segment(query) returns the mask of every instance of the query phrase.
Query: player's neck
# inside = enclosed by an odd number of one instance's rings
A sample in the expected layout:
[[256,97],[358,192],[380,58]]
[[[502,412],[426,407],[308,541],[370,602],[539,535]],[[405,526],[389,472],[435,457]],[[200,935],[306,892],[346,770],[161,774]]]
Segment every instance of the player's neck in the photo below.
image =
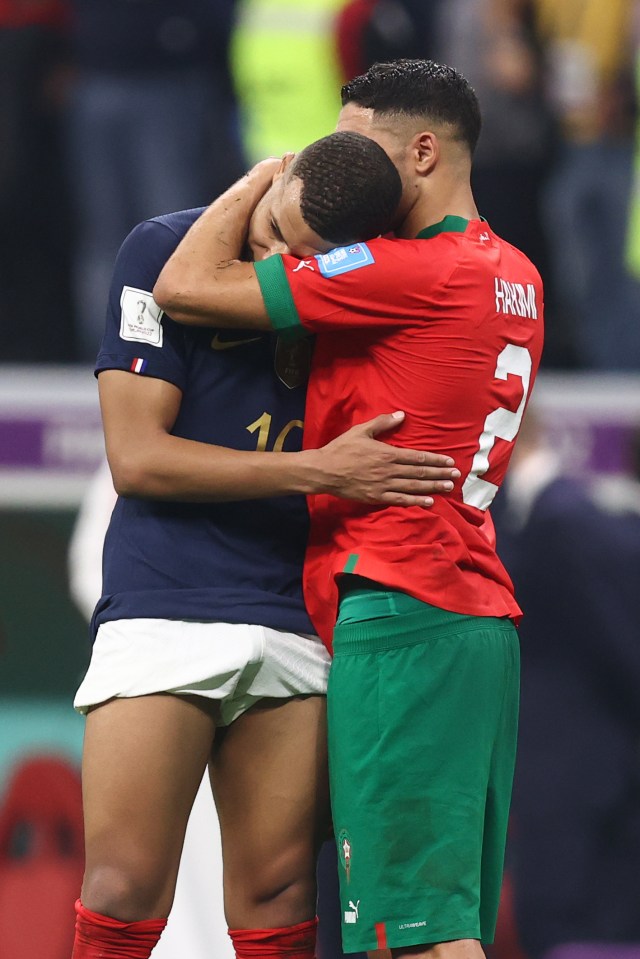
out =
[[415,238],[421,230],[441,221],[447,216],[455,216],[470,220],[480,218],[470,187],[468,183],[452,185],[449,189],[423,190],[418,192],[415,200],[408,211],[402,222],[396,230],[396,235],[401,238]]

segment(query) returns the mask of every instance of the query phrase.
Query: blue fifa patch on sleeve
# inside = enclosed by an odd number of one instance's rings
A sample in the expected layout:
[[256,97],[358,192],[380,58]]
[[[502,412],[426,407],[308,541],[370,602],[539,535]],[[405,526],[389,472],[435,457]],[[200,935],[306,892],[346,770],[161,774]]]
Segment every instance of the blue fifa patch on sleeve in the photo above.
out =
[[318,264],[320,273],[327,277],[332,277],[358,269],[374,263],[374,258],[366,243],[355,243],[348,246],[336,248],[325,254],[318,254],[314,256]]

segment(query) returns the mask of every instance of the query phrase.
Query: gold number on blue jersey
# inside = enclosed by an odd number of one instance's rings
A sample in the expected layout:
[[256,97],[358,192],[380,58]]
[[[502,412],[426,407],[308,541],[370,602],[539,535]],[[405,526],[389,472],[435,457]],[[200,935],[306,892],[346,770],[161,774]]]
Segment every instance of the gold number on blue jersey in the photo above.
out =
[[[258,433],[256,447],[256,451],[267,451],[269,448],[269,441],[272,423],[272,415],[265,411],[261,416],[245,429],[250,433]],[[286,440],[292,430],[296,428],[303,429],[303,421],[296,419],[288,422],[278,434],[273,444],[272,451],[277,452],[282,452]]]

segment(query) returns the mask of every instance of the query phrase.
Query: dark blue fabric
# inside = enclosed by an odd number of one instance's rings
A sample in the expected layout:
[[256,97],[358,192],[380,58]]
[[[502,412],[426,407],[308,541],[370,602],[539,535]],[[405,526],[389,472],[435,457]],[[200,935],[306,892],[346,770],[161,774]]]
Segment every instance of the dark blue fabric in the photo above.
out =
[[[302,598],[301,573],[308,528],[306,506],[303,496],[239,502],[200,504],[118,498],[106,539],[103,562],[103,595],[94,614],[93,630],[110,619],[146,617],[254,623],[287,630],[313,632]],[[289,389],[273,371],[277,337],[252,331],[220,334],[230,340],[251,339],[246,345],[215,351],[211,345],[215,330],[186,328],[163,316],[163,347],[123,340],[120,335],[121,297],[123,286],[151,292],[162,265],[201,210],[192,210],[157,218],[139,225],[124,242],[116,263],[108,310],[106,331],[97,362],[97,373],[109,369],[129,370],[134,357],[148,361],[143,374],[171,382],[184,393],[174,435],[240,450],[255,450],[259,439],[258,420],[269,427],[266,449],[272,449],[276,438],[290,423],[304,418],[305,384]],[[287,432],[284,451],[300,450],[302,430],[296,425]]]
[[522,697],[519,748],[513,802],[513,830],[509,846],[515,891],[516,914],[525,950],[535,958],[557,943],[593,940],[640,941],[638,861],[640,853],[640,514],[612,514],[600,509],[577,482],[562,478],[551,483],[539,496],[524,527],[515,527],[498,499],[493,513],[498,535],[498,551],[512,577],[524,616],[520,629],[522,652]]

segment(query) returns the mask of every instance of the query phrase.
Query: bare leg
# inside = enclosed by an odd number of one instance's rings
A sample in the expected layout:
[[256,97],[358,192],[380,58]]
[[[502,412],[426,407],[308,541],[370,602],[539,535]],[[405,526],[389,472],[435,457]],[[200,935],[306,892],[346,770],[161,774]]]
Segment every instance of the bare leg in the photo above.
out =
[[86,867],[81,899],[86,908],[125,922],[166,917],[170,911],[187,820],[212,747],[215,729],[213,710],[206,700],[162,694],[125,699],[114,699],[92,710],[87,719],[83,759],[83,796],[85,825]]
[[316,902],[316,861],[318,850],[327,833],[329,818],[326,743],[326,702],[325,697],[312,696],[283,700],[264,700],[255,705],[226,729],[215,749],[211,765],[212,783],[220,820],[224,869],[225,911],[229,927],[239,929],[288,927],[314,918]]

